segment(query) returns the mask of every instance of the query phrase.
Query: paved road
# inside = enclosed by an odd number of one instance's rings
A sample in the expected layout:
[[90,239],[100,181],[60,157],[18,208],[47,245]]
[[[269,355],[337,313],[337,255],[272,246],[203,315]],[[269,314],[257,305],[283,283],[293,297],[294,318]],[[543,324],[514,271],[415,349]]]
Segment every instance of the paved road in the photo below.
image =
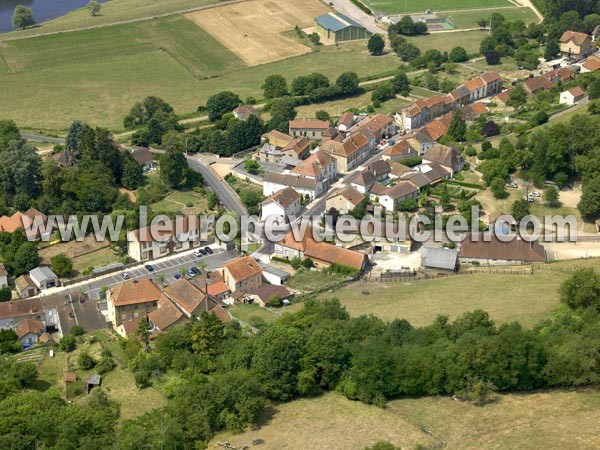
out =
[[21,133],[21,137],[24,139],[35,141],[43,142],[47,142],[55,144],[60,144],[64,145],[65,143],[65,139],[59,138],[49,137],[41,135],[35,134]]
[[235,212],[238,216],[247,215],[247,211],[241,202],[238,196],[228,183],[220,179],[216,174],[213,169],[208,166],[195,156],[188,156],[187,160],[190,167],[203,175],[205,182],[217,195],[222,205],[228,210]]

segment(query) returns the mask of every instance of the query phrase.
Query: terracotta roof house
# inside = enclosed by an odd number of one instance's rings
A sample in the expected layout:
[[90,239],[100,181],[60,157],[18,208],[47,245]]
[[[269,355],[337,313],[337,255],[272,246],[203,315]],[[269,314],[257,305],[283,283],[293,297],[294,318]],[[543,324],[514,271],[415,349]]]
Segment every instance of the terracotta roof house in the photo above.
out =
[[321,145],[321,149],[330,154],[337,162],[337,169],[342,172],[347,172],[352,170],[365,161],[375,147],[376,137],[367,129],[350,134],[346,139],[340,140],[340,137],[327,141]]
[[33,235],[33,229],[32,232],[25,231],[38,224],[45,224],[47,221],[47,216],[41,212],[34,208],[30,208],[25,212],[16,212],[10,216],[0,216],[0,231],[11,233],[20,228],[20,229],[24,230],[27,236]]
[[256,110],[253,106],[249,105],[241,105],[239,106],[233,110],[233,114],[236,119],[243,121],[247,120],[248,118],[254,114],[256,114]]
[[352,132],[367,129],[378,139],[393,136],[396,130],[394,123],[394,119],[390,116],[382,114],[377,114],[377,115],[366,118],[354,125],[353,129],[349,130]]
[[41,321],[29,318],[27,318],[15,324],[13,329],[17,336],[20,341],[25,344],[33,344],[37,343],[40,337],[45,331],[45,325]]
[[316,242],[313,238],[313,229],[309,223],[304,222],[299,225],[297,238],[292,229],[279,241],[275,245],[274,251],[277,256],[289,259],[292,259],[296,257],[302,258],[304,257],[304,253],[309,246]]
[[443,117],[446,117],[450,115],[448,113],[440,118],[438,118],[431,122],[426,125],[425,128],[433,140],[438,141],[442,137],[447,134],[449,126],[446,120],[442,120]]
[[265,199],[261,204],[261,218],[263,221],[270,217],[280,217],[285,219],[291,216],[297,216],[302,208],[301,201],[301,196],[293,188],[288,186],[274,193]]
[[328,211],[333,208],[343,214],[345,214],[357,207],[365,198],[365,194],[359,191],[351,185],[346,185],[342,190],[331,194],[327,199],[326,202],[325,210]]
[[188,318],[170,299],[167,295],[163,294],[158,301],[157,309],[153,310],[148,314],[148,318],[151,324],[155,327],[156,331],[166,331],[173,326],[187,322]]
[[533,95],[540,91],[553,89],[554,85],[551,81],[546,78],[542,76],[537,77],[529,78],[523,82],[523,86],[528,95]]
[[506,105],[510,98],[510,90],[506,90],[494,96],[491,100],[504,106],[506,106]]
[[107,290],[107,317],[116,329],[121,324],[144,316],[154,310],[158,307],[158,301],[162,294],[159,288],[149,279],[141,279],[124,281],[113,288]]
[[434,185],[440,182],[444,179],[450,179],[452,173],[451,169],[434,162],[430,162],[424,163],[415,168],[426,177],[429,181],[430,185]]
[[363,271],[366,267],[368,262],[367,256],[365,254],[343,248],[324,242],[320,242],[309,245],[303,256],[312,260],[316,268],[320,269],[328,267],[335,263],[353,268],[359,271]]
[[228,286],[222,281],[218,281],[218,282],[207,285],[207,292],[209,296],[221,301],[225,299],[231,292]]
[[337,127],[339,131],[344,133],[348,131],[354,124],[355,117],[353,112],[350,111],[344,112],[337,122]]
[[325,188],[327,189],[331,181],[335,179],[337,172],[337,164],[336,159],[331,156],[326,151],[319,149],[313,153],[306,159],[298,164],[295,168],[291,170],[291,173],[295,175],[299,175],[321,181],[325,184]]
[[459,258],[460,262],[472,262],[476,261],[482,264],[515,264],[535,262],[544,262],[546,258],[544,247],[538,241],[528,242],[516,237],[511,240],[506,242],[499,240],[497,236],[492,234],[489,242],[484,241],[483,234],[479,234],[477,241],[470,234],[460,243]]
[[437,144],[425,152],[423,159],[424,163],[430,162],[437,163],[451,170],[451,177],[455,173],[463,170],[465,161],[460,153],[457,149],[439,144]]
[[594,55],[592,55],[585,61],[581,64],[581,73],[595,72],[596,71],[600,70],[600,58]]
[[331,126],[331,124],[327,121],[304,119],[297,119],[289,121],[289,134],[294,137],[305,137],[312,140],[321,140],[328,131]]
[[577,86],[561,93],[559,103],[562,104],[572,105],[582,100],[585,96],[585,91],[581,87]]
[[584,33],[568,30],[563,33],[563,34],[559,40],[561,54],[568,56],[572,56],[579,57],[586,56],[592,52],[594,48],[594,44],[591,36]]
[[387,161],[400,162],[405,159],[417,157],[420,154],[412,148],[409,144],[407,140],[401,140],[394,145],[385,150],[382,155],[382,159]]
[[44,306],[39,298],[27,299],[13,300],[5,302],[0,302],[0,329],[13,329],[16,323],[28,318],[40,321],[45,321],[45,310]]
[[258,263],[250,256],[245,256],[236,259],[223,266],[221,270],[224,282],[232,292],[236,291],[247,292],[250,290],[258,288],[262,285],[262,270]]
[[576,77],[575,73],[566,67],[561,67],[561,68],[550,71],[540,75],[555,84],[559,82],[564,82],[575,79]]
[[463,117],[465,121],[470,122],[474,121],[475,118],[479,116],[487,113],[487,109],[485,105],[481,102],[477,102],[472,104],[464,106],[461,111]]
[[[163,294],[169,299],[189,318],[193,316],[198,316],[203,311],[200,307],[207,296],[199,287],[188,280],[184,278],[180,279],[175,281],[164,289]],[[200,280],[202,280],[203,276],[199,276]]]

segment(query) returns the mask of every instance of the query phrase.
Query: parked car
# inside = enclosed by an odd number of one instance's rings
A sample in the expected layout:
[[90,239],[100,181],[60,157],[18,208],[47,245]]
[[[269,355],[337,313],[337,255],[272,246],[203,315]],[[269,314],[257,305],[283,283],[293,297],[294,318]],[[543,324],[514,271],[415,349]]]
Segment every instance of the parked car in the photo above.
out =
[[174,273],[174,279],[177,280],[181,279],[182,277],[180,273],[176,273],[175,275]]
[[149,272],[153,272],[154,270],[153,266],[149,264],[148,264],[144,266],[147,271]]
[[210,247],[205,247],[204,250],[206,253],[211,255],[215,253],[214,252]]
[[533,193],[532,191],[532,196],[535,197],[540,197],[540,193],[536,191],[534,191]]
[[122,272],[120,275],[120,277],[124,280],[126,280],[130,278],[129,274],[126,272]]
[[193,273],[195,274],[193,275],[197,275],[201,274],[200,268],[199,270],[197,267],[191,267],[189,270]]
[[186,275],[187,277],[192,278],[196,276],[196,274],[190,267],[186,273]]
[[201,253],[201,249],[198,249],[193,251],[193,255],[197,257],[203,256],[203,253]]

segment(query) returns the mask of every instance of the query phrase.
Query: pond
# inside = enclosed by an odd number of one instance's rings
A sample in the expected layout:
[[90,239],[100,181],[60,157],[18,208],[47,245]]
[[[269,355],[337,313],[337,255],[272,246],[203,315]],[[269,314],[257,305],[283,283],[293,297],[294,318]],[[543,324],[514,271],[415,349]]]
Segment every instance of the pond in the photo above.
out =
[[[38,24],[61,16],[71,11],[85,6],[89,0],[0,0],[0,33],[7,32],[13,30],[11,22],[14,10],[17,5],[23,5],[32,9],[33,15],[35,20]],[[108,0],[97,0],[102,3]]]

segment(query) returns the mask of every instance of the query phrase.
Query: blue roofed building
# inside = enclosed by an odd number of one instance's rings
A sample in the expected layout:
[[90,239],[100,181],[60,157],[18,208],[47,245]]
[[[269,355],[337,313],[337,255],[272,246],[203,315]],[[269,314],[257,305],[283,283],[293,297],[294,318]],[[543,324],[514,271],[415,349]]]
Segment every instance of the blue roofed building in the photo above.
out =
[[370,34],[362,25],[350,18],[340,13],[335,12],[331,12],[315,18],[315,22],[316,30],[322,37],[335,42],[339,42],[369,38]]

